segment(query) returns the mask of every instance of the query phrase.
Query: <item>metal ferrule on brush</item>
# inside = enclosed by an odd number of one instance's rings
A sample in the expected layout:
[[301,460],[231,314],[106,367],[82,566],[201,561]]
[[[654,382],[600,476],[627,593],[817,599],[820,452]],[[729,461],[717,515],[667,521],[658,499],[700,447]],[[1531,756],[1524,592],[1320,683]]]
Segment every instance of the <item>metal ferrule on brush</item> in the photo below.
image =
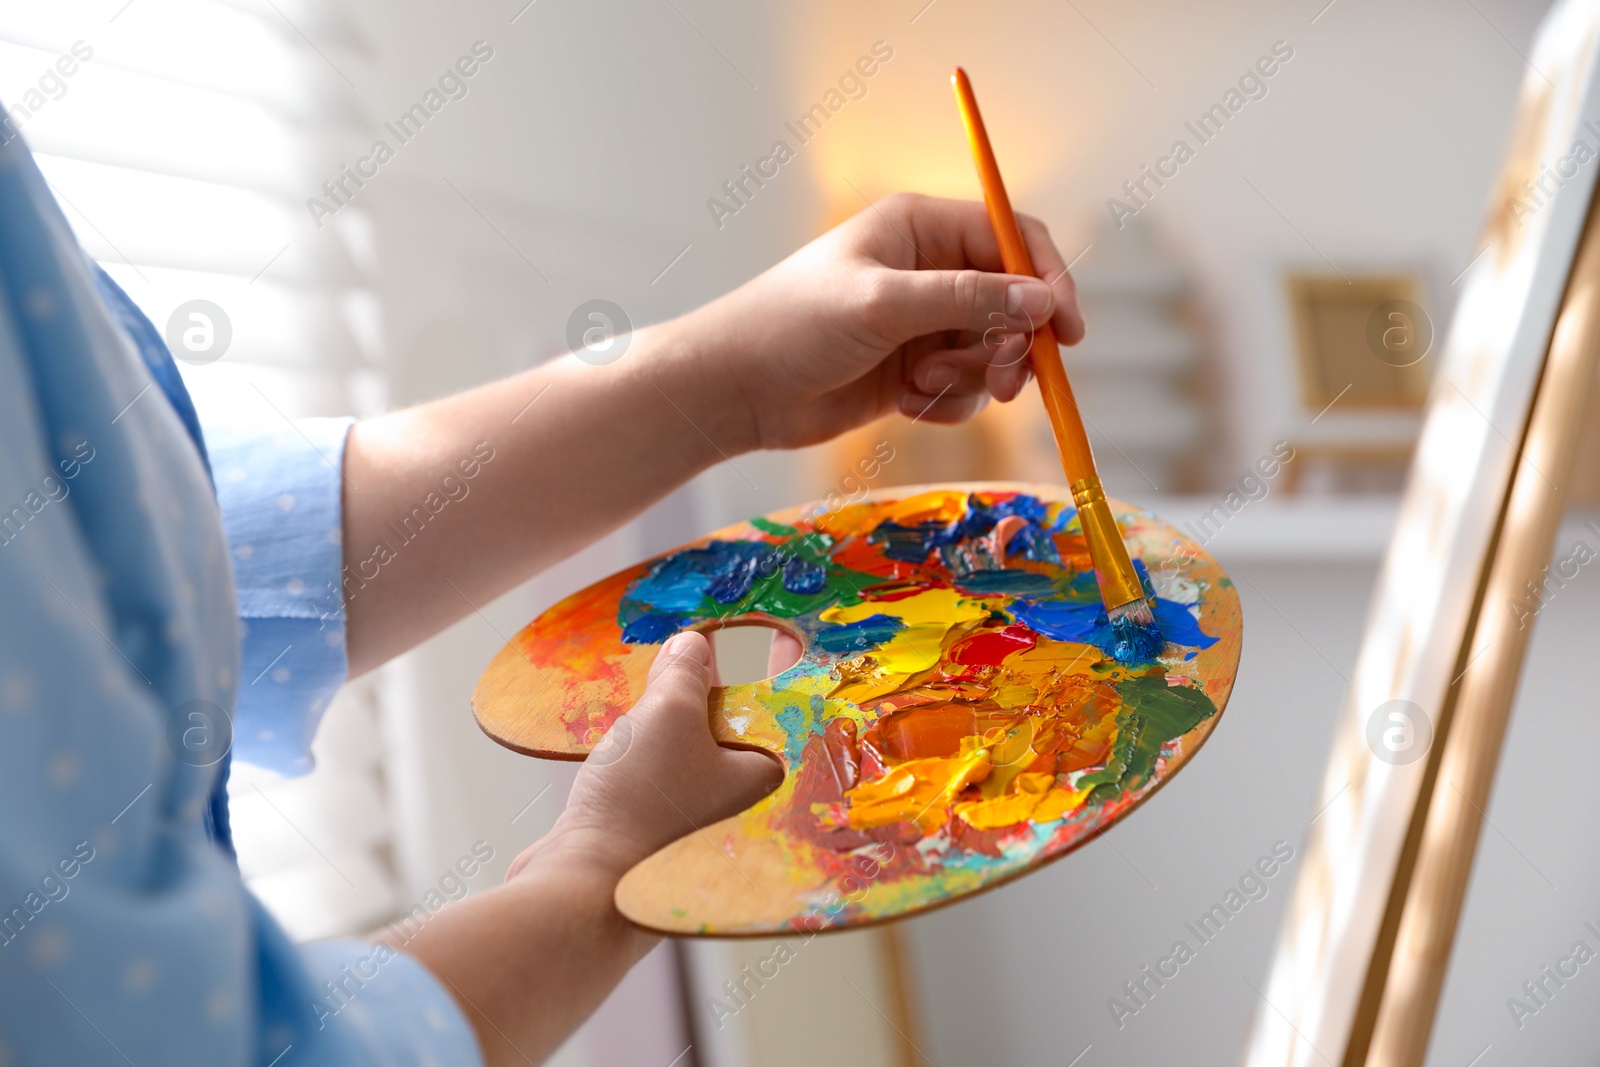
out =
[[1099,478],[1092,475],[1072,483],[1071,487],[1081,526],[1095,570],[1104,605],[1111,610],[1145,598],[1145,593],[1106,498]]

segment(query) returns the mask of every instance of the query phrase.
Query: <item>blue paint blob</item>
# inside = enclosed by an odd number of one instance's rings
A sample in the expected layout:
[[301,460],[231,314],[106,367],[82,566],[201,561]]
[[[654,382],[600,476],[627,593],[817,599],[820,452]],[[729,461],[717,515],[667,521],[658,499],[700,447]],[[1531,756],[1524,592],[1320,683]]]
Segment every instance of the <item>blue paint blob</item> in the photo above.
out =
[[1163,649],[1164,642],[1157,626],[1140,624],[1129,618],[1108,618],[1112,639],[1111,655],[1119,661],[1127,663],[1147,663],[1153,661]]
[[1042,635],[1056,640],[1092,644],[1105,650],[1109,649],[1112,639],[1108,620],[1100,601],[1076,602],[1058,598],[1039,600],[1018,600],[1010,606],[1015,620]]
[[623,642],[633,644],[659,644],[691,622],[691,618],[648,613],[625,623],[622,634]]
[[772,563],[767,552],[762,552],[731,560],[725,570],[713,577],[706,587],[706,593],[715,601],[722,604],[736,603],[748,596],[756,581],[772,571]]
[[[1088,602],[1052,598],[1039,600],[1019,600],[1010,606],[1017,621],[1052,639],[1091,644],[1122,662],[1143,663],[1151,661],[1161,648],[1151,648],[1140,628],[1129,624],[1115,628],[1098,599]],[[1203,649],[1217,642],[1217,638],[1203,632],[1188,606],[1158,597],[1153,604],[1157,628],[1164,642]]]
[[827,570],[821,564],[795,556],[790,556],[783,566],[782,584],[787,591],[799,595],[814,595],[822,592],[826,585]]
[[658,612],[674,614],[703,612],[708,596],[725,604],[739,600],[739,596],[722,599],[742,586],[746,593],[759,574],[773,548],[759,542],[714,541],[702,547],[680,551],[656,563],[647,574],[631,584],[627,599]]
[[1216,643],[1218,639],[1203,632],[1189,605],[1158,598],[1154,602],[1154,612],[1157,626],[1166,641],[1199,649],[1205,649]]
[[870,651],[879,647],[906,628],[904,621],[898,617],[881,614],[875,614],[855,622],[821,628],[812,636],[812,646],[836,655]]
[[[630,586],[617,611],[625,643],[658,644],[701,618],[725,616],[747,601],[756,610],[796,617],[812,636],[811,646],[839,657],[873,651],[906,628],[903,619],[882,613],[845,625],[820,624],[815,614],[838,599],[828,594],[831,540],[810,533],[784,546],[756,541],[715,541],[662,558]],[[938,552],[963,594],[1018,597],[1010,606],[1011,618],[1046,637],[1092,645],[1124,663],[1149,663],[1165,645],[1152,645],[1149,632],[1131,624],[1113,624],[1102,607],[1093,571],[1054,576],[1013,568],[961,570],[996,565],[984,541],[1002,518],[1015,517],[1024,521],[1006,545],[1008,555],[1060,566],[1061,559],[1051,535],[1065,531],[1078,512],[1063,507],[1051,522],[1048,505],[1032,495],[1021,494],[990,505],[970,495],[964,515],[949,523],[881,523],[867,536],[889,559],[923,566]],[[1196,649],[1208,648],[1218,640],[1204,632],[1188,606],[1156,597],[1152,605],[1161,641]],[[1153,589],[1144,561],[1133,561],[1147,593]],[[997,610],[991,620],[1002,624],[1012,620]],[[760,584],[781,574],[781,587]],[[818,597],[815,601],[795,601],[786,597]]]
[[1002,518],[1016,516],[1042,532],[1041,526],[1047,515],[1047,505],[1032,495],[1020,494],[1007,500],[986,506],[975,496],[968,497],[966,514],[947,524],[932,521],[910,525],[887,521],[874,528],[868,539],[870,543],[882,544],[885,557],[896,561],[917,564],[925,562],[929,554],[969,539],[986,537]]
[[935,542],[945,529],[929,523],[910,528],[893,522],[885,522],[876,527],[869,536],[869,542],[882,543],[885,557],[900,562],[921,564],[936,546]]

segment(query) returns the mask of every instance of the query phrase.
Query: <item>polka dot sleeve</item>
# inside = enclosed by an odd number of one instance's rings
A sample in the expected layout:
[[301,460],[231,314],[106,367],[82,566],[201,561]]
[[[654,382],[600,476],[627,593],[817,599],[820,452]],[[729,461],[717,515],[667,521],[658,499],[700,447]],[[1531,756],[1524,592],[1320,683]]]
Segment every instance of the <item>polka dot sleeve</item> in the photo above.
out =
[[266,426],[204,426],[234,575],[242,643],[242,664],[234,726],[234,752],[239,758],[284,774],[301,774],[311,769],[310,744],[327,703],[346,677],[345,622],[341,585],[343,452],[351,419],[311,419]]

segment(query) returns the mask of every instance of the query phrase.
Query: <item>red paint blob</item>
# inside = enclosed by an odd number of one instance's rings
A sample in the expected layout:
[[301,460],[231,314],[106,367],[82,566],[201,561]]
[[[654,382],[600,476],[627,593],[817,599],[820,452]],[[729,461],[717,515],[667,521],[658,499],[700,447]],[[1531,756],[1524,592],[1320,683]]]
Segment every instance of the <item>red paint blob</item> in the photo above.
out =
[[1005,658],[1012,653],[1034,648],[1037,638],[1034,632],[1021,625],[1011,625],[1002,630],[979,633],[960,642],[952,650],[951,657],[954,662],[970,666],[999,666]]

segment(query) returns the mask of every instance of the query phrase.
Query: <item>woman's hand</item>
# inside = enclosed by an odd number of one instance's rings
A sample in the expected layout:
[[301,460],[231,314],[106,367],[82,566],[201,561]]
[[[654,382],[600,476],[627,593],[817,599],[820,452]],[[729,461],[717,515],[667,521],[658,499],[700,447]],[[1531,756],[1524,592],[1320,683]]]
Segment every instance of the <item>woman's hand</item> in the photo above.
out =
[[451,988],[474,1027],[490,1067],[542,1062],[576,1029],[623,976],[660,938],[627,923],[612,901],[617,882],[630,867],[670,842],[750,806],[777,786],[783,776],[776,760],[760,753],[720,748],[710,734],[707,699],[714,674],[711,645],[701,633],[684,632],[671,639],[656,658],[645,693],[636,706],[613,726],[581,769],[565,809],[551,832],[516,858],[503,885],[471,896],[437,913],[416,932],[393,927],[379,938],[418,959]]
[[732,421],[726,424],[741,448],[789,448],[815,444],[896,410],[910,417],[941,423],[959,422],[976,413],[990,396],[1005,403],[1018,395],[1029,377],[1027,353],[1033,327],[1049,320],[1062,344],[1075,344],[1085,333],[1073,282],[1042,222],[1018,216],[1040,280],[1001,273],[1000,253],[982,203],[900,194],[879,202],[827,233],[742,287],[671,324],[696,355],[702,382]]
[[566,807],[550,834],[523,852],[513,863],[507,879],[513,879],[531,864],[556,858],[584,864],[615,878],[658,849],[702,827],[746,809],[775,788],[783,778],[778,761],[764,754],[719,747],[709,730],[707,701],[714,674],[712,647],[703,634],[687,630],[667,640],[649,673],[646,691],[636,706],[610,729],[585,762],[575,782]]

